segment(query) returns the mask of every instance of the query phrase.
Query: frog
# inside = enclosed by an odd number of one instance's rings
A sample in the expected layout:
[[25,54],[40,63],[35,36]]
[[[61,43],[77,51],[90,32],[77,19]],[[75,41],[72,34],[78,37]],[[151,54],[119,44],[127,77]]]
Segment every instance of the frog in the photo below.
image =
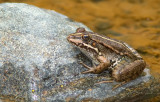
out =
[[142,73],[146,66],[146,63],[136,50],[131,47],[126,43],[119,40],[114,39],[106,36],[105,35],[101,35],[97,33],[89,31],[86,31],[85,28],[81,27],[77,28],[75,33],[69,34],[69,36],[67,38],[68,42],[77,47],[83,53],[92,61],[93,66],[91,67],[87,65],[82,62],[80,62],[87,70],[81,73],[84,74],[90,73],[95,74],[99,74],[107,70],[110,71],[111,79],[113,80],[102,81],[98,83],[105,83],[112,82],[117,81],[115,82],[120,82],[120,84],[117,84],[114,88],[113,86],[113,90],[139,77]]

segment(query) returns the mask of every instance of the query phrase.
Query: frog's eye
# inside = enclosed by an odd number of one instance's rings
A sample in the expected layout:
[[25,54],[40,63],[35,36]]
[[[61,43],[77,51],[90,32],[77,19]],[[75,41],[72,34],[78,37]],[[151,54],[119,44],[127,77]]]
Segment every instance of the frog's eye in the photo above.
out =
[[89,40],[90,38],[88,34],[83,34],[82,37],[83,40]]
[[79,33],[81,32],[85,32],[86,31],[85,28],[81,27],[80,27],[78,28],[77,28],[76,32]]

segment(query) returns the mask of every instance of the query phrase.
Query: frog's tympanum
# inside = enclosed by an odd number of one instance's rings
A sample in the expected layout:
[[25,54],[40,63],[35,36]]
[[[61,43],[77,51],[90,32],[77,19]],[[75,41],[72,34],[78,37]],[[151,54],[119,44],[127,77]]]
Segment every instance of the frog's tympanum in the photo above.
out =
[[104,71],[105,70],[109,70],[113,79],[112,81],[103,81],[98,83],[109,82],[113,82],[113,80],[114,80],[121,83],[117,85],[112,89],[114,89],[130,81],[135,79],[140,76],[144,69],[146,65],[145,61],[142,58],[136,51],[127,44],[123,42],[101,35],[98,34],[93,32],[89,32],[85,30],[86,29],[80,27],[80,28],[77,29],[75,33],[71,34],[67,37],[67,39],[70,43],[74,45],[78,48],[89,58],[90,58],[93,64],[93,67],[90,67],[83,63],[80,63],[89,70],[82,72],[83,74],[90,73],[98,74]]

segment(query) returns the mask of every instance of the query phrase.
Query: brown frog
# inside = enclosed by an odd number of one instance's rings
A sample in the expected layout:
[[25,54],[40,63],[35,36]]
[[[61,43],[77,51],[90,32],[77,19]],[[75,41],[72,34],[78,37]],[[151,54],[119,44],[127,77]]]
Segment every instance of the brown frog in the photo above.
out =
[[71,34],[67,37],[67,40],[72,44],[79,48],[84,54],[92,60],[93,66],[94,67],[90,67],[83,63],[80,63],[89,70],[82,72],[83,74],[90,73],[98,74],[104,71],[105,70],[110,70],[111,72],[111,77],[112,75],[113,80],[100,82],[98,83],[110,82],[114,82],[112,81],[114,80],[121,83],[115,86],[113,89],[115,89],[120,86],[130,81],[135,79],[140,76],[144,69],[146,65],[145,61],[142,58],[135,50],[125,43],[102,35],[96,34],[98,33],[90,32],[86,31],[85,29],[80,27],[80,28],[77,29],[75,33]]

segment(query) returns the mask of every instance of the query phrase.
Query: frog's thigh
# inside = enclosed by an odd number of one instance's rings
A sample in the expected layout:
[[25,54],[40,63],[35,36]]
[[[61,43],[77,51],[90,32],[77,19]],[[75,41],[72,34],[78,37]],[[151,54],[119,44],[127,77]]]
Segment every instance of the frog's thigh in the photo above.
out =
[[143,71],[146,65],[146,63],[142,60],[135,60],[135,61],[127,65],[123,68],[120,68],[116,67],[115,70],[113,70],[112,76],[115,80],[120,82],[125,81],[129,81],[137,78]]

